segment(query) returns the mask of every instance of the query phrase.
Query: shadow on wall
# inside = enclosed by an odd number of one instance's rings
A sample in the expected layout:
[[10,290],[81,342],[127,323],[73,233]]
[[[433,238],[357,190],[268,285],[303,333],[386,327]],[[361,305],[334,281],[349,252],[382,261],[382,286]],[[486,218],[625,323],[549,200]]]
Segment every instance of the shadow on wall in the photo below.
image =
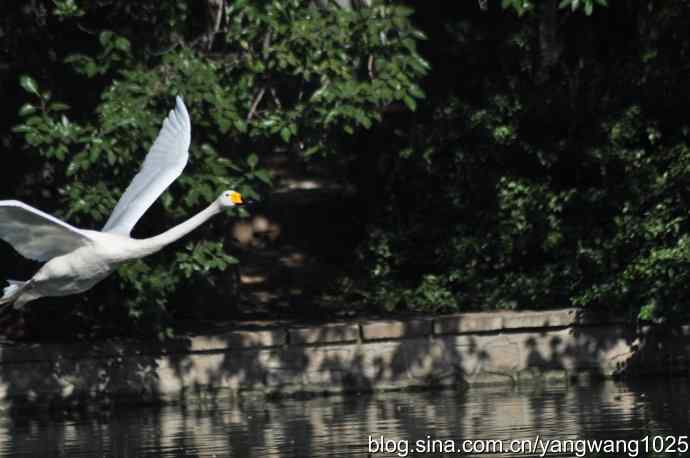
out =
[[91,401],[104,401],[113,396],[126,395],[135,395],[145,402],[159,399],[159,377],[157,370],[161,353],[184,352],[190,348],[190,340],[180,340],[162,345],[130,340],[113,340],[109,342],[77,344],[23,344],[3,345],[0,349],[0,395],[15,405],[23,407],[49,407],[54,403],[58,405],[76,405]]
[[574,309],[548,312],[505,312],[464,314],[424,319],[332,323],[308,327],[257,326],[159,343],[130,340],[115,340],[87,346],[76,344],[20,344],[0,347],[0,381],[3,386],[3,397],[43,404],[50,399],[95,398],[130,394],[136,398],[154,399],[161,395],[185,397],[193,393],[211,397],[216,389],[255,390],[289,394],[300,391],[363,391],[414,386],[455,385],[513,380],[522,372],[565,371],[572,374],[581,371],[604,375],[657,371],[669,363],[683,370],[688,352],[687,327],[656,332],[645,328],[640,335],[633,328],[599,318],[583,317]]
[[[364,391],[438,386],[463,387],[473,384],[510,383],[522,380],[524,374],[542,381],[541,374],[560,373],[566,378],[583,371],[602,376],[687,370],[687,356],[690,352],[687,326],[661,333],[647,329],[640,333],[621,324],[578,317],[575,311],[481,313],[402,321],[341,322],[309,327],[255,326],[161,343],[130,340],[116,340],[93,344],[21,344],[0,346],[0,395],[8,402],[10,418],[19,421],[25,408],[98,406],[102,402],[144,402],[200,400],[205,406],[227,401],[230,393],[253,391],[276,396],[333,392]],[[286,435],[292,427],[301,431],[324,428],[305,413],[305,419],[285,421]],[[428,427],[412,417],[401,419],[401,427],[414,433]],[[235,440],[261,442],[263,436],[249,439],[243,436]],[[539,405],[531,408],[538,423]],[[548,401],[557,406],[562,402],[557,397]],[[461,407],[458,414],[446,411],[445,415],[464,415]],[[565,411],[555,416],[568,417]]]

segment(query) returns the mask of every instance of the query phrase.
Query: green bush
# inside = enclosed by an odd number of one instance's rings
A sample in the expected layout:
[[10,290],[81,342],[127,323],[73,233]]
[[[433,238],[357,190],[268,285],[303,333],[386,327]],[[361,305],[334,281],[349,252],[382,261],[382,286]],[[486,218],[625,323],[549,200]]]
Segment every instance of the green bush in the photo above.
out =
[[[490,8],[484,11],[469,4],[445,11],[443,17],[426,18],[431,43],[448,43],[431,63],[435,70],[427,86],[434,90],[407,124],[396,128],[386,165],[376,178],[385,184],[380,210],[361,251],[368,273],[362,281],[363,295],[381,307],[422,311],[537,308],[574,305],[611,310],[631,318],[672,319],[688,316],[689,281],[688,274],[688,192],[690,164],[687,122],[668,106],[681,107],[689,102],[675,59],[689,50],[689,37],[674,41],[688,12],[677,2],[662,8],[603,6],[606,2],[562,2],[555,16],[549,16],[545,3],[504,2],[504,7],[529,6],[515,14]],[[636,36],[638,47],[631,48],[606,26],[611,19]],[[549,17],[556,18],[554,34],[548,38]]]
[[[349,136],[380,121],[382,109],[398,101],[413,109],[423,94],[417,82],[429,67],[416,50],[416,42],[423,37],[409,22],[410,8],[382,3],[359,9],[318,8],[302,0],[278,0],[270,1],[238,1],[226,4],[223,27],[214,34],[212,47],[204,45],[203,34],[192,40],[195,21],[190,2],[139,3],[106,12],[106,21],[98,17],[109,7],[104,3],[61,1],[47,14],[50,22],[57,19],[56,29],[66,34],[88,26],[94,41],[77,50],[66,40],[57,53],[72,70],[73,84],[63,88],[47,75],[24,75],[19,80],[26,93],[26,102],[19,111],[21,122],[13,131],[22,136],[25,150],[40,156],[45,170],[50,170],[51,181],[32,184],[32,191],[62,204],[60,215],[83,227],[100,227],[140,165],[177,93],[184,96],[193,123],[189,165],[181,177],[161,198],[162,206],[149,209],[157,218],[145,217],[134,232],[152,234],[186,218],[213,200],[222,189],[234,188],[251,198],[259,198],[271,185],[271,175],[260,165],[263,153],[281,149],[298,161],[313,156],[348,156]],[[143,328],[151,324],[161,337],[172,332],[163,324],[169,311],[187,306],[173,296],[188,288],[211,291],[219,278],[214,274],[237,262],[223,245],[228,219],[219,217],[182,243],[152,257],[119,268],[117,301],[121,300],[131,318]],[[100,96],[84,98],[82,84]],[[90,295],[91,302],[101,302],[101,295]]]

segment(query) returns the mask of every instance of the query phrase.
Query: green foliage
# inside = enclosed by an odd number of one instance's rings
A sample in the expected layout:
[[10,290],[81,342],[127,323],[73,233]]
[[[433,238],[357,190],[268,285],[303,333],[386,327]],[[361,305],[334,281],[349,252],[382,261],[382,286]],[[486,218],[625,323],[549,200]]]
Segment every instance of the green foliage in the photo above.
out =
[[84,10],[73,0],[54,0],[53,2],[54,4],[53,15],[59,19],[63,19],[82,16],[85,14]]
[[607,0],[561,0],[559,4],[559,8],[569,8],[573,11],[580,9],[585,12],[586,15],[589,16],[593,13],[595,5],[601,6],[603,7],[607,6]]
[[[542,66],[547,43],[539,41],[546,19],[541,9],[522,19],[494,11],[489,18],[463,9],[445,23],[446,31],[431,39],[451,43],[445,52],[459,58],[457,64],[436,60],[435,94],[408,126],[398,127],[387,166],[378,170],[377,180],[384,183],[382,211],[362,248],[361,260],[369,260],[363,295],[383,307],[435,310],[428,302],[449,310],[537,308],[574,305],[615,310],[628,317],[649,320],[687,317],[690,293],[688,195],[690,172],[690,127],[666,108],[669,104],[680,107],[689,102],[671,56],[689,49],[687,35],[677,51],[663,46],[685,18],[677,4],[655,10],[642,24],[633,21],[645,51],[641,53],[610,41],[609,29],[582,17],[598,12],[594,5],[605,6],[605,2],[560,2],[558,33],[564,38],[550,45],[565,56],[546,71]],[[536,6],[529,2],[503,2],[504,7],[524,12]],[[473,66],[459,85],[454,77],[460,69]],[[597,54],[597,43],[608,46],[606,58]],[[624,18],[629,11],[621,6],[610,13]],[[587,39],[580,37],[587,26]],[[486,25],[501,23],[500,29]]]
[[[184,95],[194,123],[190,165],[137,230],[153,234],[185,218],[230,186],[256,199],[268,190],[274,180],[264,165],[266,152],[279,151],[298,161],[317,157],[328,166],[345,165],[366,209],[366,232],[342,289],[383,310],[445,311],[501,308],[508,309],[576,305],[614,309],[627,316],[658,320],[687,315],[688,296],[690,127],[678,114],[689,102],[683,64],[690,53],[689,12],[680,2],[611,3],[604,0],[502,1],[502,8],[481,8],[486,2],[454,2],[442,11],[420,3],[416,12],[395,2],[375,2],[368,8],[317,7],[312,1],[288,0],[227,2],[219,31],[210,31],[197,2],[46,1],[26,24],[20,10],[12,9],[0,28],[12,31],[0,49],[7,56],[38,35],[42,53],[23,52],[29,62],[15,76],[22,97],[14,102],[21,121],[2,142],[36,160],[19,189],[63,206],[63,216],[85,226],[100,226],[140,164],[176,94]],[[223,244],[224,224],[219,218],[180,247],[122,268],[116,284],[132,323],[159,322],[185,306],[170,299],[187,291],[215,291],[221,271],[236,261]],[[167,336],[166,325],[155,331]]]
[[687,189],[690,182],[690,147],[686,133],[689,127],[681,126],[681,135],[670,133],[666,135],[646,117],[640,107],[635,105],[602,126],[609,134],[610,150],[592,152],[615,163],[626,174],[626,180],[618,184],[619,206],[610,223],[610,237],[582,250],[582,257],[600,276],[592,286],[573,297],[576,304],[627,304],[634,310],[639,309],[639,317],[644,320],[687,315],[685,300],[688,296],[688,268],[690,260],[690,239],[688,235],[690,224],[686,211]]
[[[583,11],[588,16],[593,14],[595,6],[603,7],[607,7],[607,0],[560,0],[558,7],[562,9],[567,8],[574,12],[577,11]],[[503,9],[511,9],[518,13],[521,17],[524,14],[533,10],[538,2],[527,0],[502,0],[501,5]]]
[[[360,9],[316,8],[304,0],[240,1],[227,3],[223,29],[213,35],[212,48],[204,32],[192,40],[197,19],[187,2],[138,3],[127,6],[93,2],[56,1],[48,14],[60,20],[63,33],[89,30],[91,42],[79,48],[68,42],[54,54],[63,56],[61,66],[72,69],[72,86],[62,88],[44,74],[23,75],[18,80],[27,97],[19,111],[20,123],[13,128],[31,154],[38,155],[51,172],[51,184],[35,183],[35,193],[59,199],[63,217],[84,227],[100,227],[140,165],[177,93],[183,95],[192,119],[193,129],[190,162],[184,173],[161,198],[162,208],[153,206],[134,231],[148,236],[186,218],[213,200],[222,189],[233,188],[250,198],[258,199],[272,184],[271,174],[262,166],[261,153],[279,148],[300,157],[347,154],[347,137],[380,121],[382,109],[398,101],[413,109],[424,95],[417,82],[430,67],[416,50],[416,42],[424,37],[409,24],[410,8],[382,3]],[[119,290],[130,318],[143,330],[148,322],[159,335],[167,335],[165,319],[177,305],[172,298],[187,286],[211,290],[218,279],[214,274],[237,262],[225,249],[222,241],[227,219],[219,218],[193,235],[197,241],[121,267],[118,273]],[[82,85],[91,89],[98,97],[83,97]]]
[[238,91],[244,93],[251,120],[247,126],[247,134],[250,138],[279,136],[283,143],[305,156],[337,152],[341,133],[352,134],[359,128],[368,128],[381,119],[380,109],[400,100],[413,108],[415,99],[424,96],[416,81],[430,68],[416,50],[416,41],[424,36],[411,27],[407,18],[412,12],[407,8],[382,4],[357,10],[321,9],[310,7],[308,2],[292,0],[267,2],[235,2],[228,13],[232,18],[225,36],[227,43],[242,50],[242,57],[228,71],[233,72]]
[[346,281],[346,285],[338,285],[347,293],[353,293],[370,304],[374,304],[387,311],[406,310],[422,311],[428,313],[437,313],[454,311],[458,310],[458,301],[452,291],[447,275],[426,273],[418,281],[410,282],[401,282],[398,276],[399,271],[403,268],[408,259],[400,255],[400,251],[404,246],[406,237],[401,234],[394,235],[381,228],[370,230],[370,236],[366,244],[362,246],[357,254],[358,259],[366,266],[368,273],[367,282],[363,288],[354,287],[350,282]]

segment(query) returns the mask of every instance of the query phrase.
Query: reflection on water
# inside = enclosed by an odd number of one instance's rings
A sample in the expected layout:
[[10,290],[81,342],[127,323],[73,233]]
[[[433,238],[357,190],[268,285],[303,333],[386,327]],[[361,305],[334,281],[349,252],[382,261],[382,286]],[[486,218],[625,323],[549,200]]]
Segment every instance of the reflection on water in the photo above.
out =
[[[167,456],[228,457],[262,457],[367,456],[369,436],[408,441],[435,439],[533,439],[537,434],[546,439],[639,439],[648,434],[687,435],[689,431],[689,387],[687,378],[630,384],[604,382],[588,386],[553,386],[522,388],[503,387],[475,388],[468,391],[416,392],[400,392],[370,395],[293,400],[268,401],[261,399],[220,400],[210,405],[191,404],[172,406],[119,408],[98,413],[26,413],[7,411],[0,421],[0,456],[113,457]],[[438,454],[414,456],[443,456]]]

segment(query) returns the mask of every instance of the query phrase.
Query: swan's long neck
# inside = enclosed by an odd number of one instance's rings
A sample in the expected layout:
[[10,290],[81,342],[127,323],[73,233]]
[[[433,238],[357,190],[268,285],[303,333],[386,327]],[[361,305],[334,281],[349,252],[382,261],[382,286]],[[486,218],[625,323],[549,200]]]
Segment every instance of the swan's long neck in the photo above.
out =
[[201,225],[209,219],[221,211],[220,206],[215,202],[208,207],[182,223],[156,236],[139,240],[142,244],[142,256],[148,255],[158,251],[167,245],[181,238]]

